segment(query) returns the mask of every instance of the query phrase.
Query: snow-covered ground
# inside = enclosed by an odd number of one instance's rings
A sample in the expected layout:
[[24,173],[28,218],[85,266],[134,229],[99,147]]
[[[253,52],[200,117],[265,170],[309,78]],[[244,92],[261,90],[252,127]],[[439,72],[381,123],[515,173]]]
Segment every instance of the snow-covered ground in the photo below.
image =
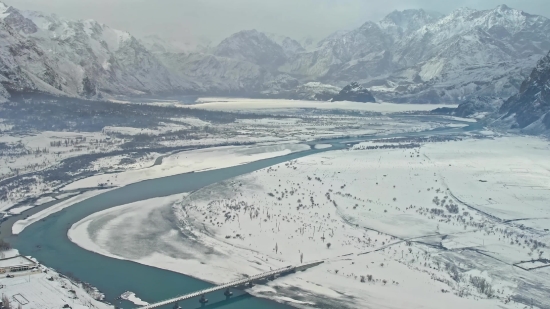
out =
[[82,247],[99,253],[176,271],[218,283],[303,261],[326,260],[323,264],[305,272],[286,277],[252,289],[251,293],[291,303],[299,307],[378,308],[522,308],[531,303],[542,308],[549,308],[550,274],[548,247],[550,243],[550,210],[547,206],[550,178],[549,144],[545,140],[527,137],[500,137],[494,138],[425,143],[411,148],[412,142],[381,141],[377,150],[360,144],[351,149],[325,152],[284,163],[213,185],[187,195],[178,195],[124,205],[95,214],[75,224],[69,232],[71,239]]
[[[12,232],[15,236],[20,233],[27,227],[32,224],[45,218],[52,214],[60,211],[77,203],[97,195],[105,192],[107,190],[94,190],[92,191],[88,191],[65,200],[45,209],[34,214],[25,219],[19,220],[15,222],[12,226]],[[17,210],[18,208],[14,208]]]
[[11,133],[9,134],[0,134],[0,142],[14,147],[11,154],[6,152],[0,159],[0,180],[13,176],[17,173],[21,174],[27,172],[36,171],[60,161],[66,158],[93,152],[103,152],[115,149],[122,141],[108,138],[108,135],[98,132],[61,132],[46,131],[38,133],[24,134]]
[[244,164],[250,162],[280,156],[311,149],[309,145],[303,144],[291,143],[289,144],[278,144],[259,146],[236,146],[218,147],[180,152],[163,158],[162,164],[157,165],[142,169],[134,170],[130,170],[118,173],[100,174],[80,180],[74,182],[64,187],[63,190],[71,190],[85,188],[96,187],[102,185],[117,186],[121,186],[149,179],[159,178],[174,175],[190,172],[221,168]]
[[[75,309],[80,309],[93,308],[102,309],[113,308],[111,306],[96,300],[99,294],[92,289],[86,290],[83,284],[72,281],[65,277],[61,276],[54,270],[40,265],[38,271],[28,271],[12,273],[14,277],[9,279],[4,275],[0,276],[0,286],[2,286],[2,295],[7,297],[12,307],[17,308],[20,304],[22,308],[63,308],[64,305],[68,305]],[[11,250],[2,254],[7,258],[18,254],[16,250]]]
[[[434,105],[365,104],[349,102],[328,103],[304,101],[230,99],[229,105],[242,104],[248,105],[255,104],[274,108],[246,109],[233,121],[215,124],[192,117],[173,117],[146,128],[136,128],[121,126],[106,126],[99,132],[35,132],[29,131],[22,132],[6,127],[6,131],[0,132],[0,180],[8,184],[0,188],[0,210],[5,210],[15,205],[22,206],[37,205],[35,198],[47,198],[67,183],[82,175],[111,173],[123,171],[147,169],[153,165],[158,157],[173,148],[196,146],[205,147],[259,143],[292,143],[331,138],[421,131],[444,127],[466,126],[468,122],[455,119],[419,116],[421,121],[412,115],[400,115],[402,111],[434,109]],[[81,156],[84,160],[73,170],[61,170],[70,167],[61,163],[64,159]],[[58,169],[66,174],[57,178],[44,179],[43,170]],[[175,101],[164,101],[157,104],[185,106]],[[99,176],[95,184],[110,180],[107,176]],[[134,143],[135,139],[143,142]]]
[[[6,147],[1,151],[0,162],[0,181],[12,179],[18,176],[28,174],[46,169],[55,165],[67,158],[96,153],[115,151],[125,140],[113,138],[99,132],[61,132],[45,131],[36,133],[23,133],[11,132],[4,134],[0,134],[0,144],[4,143]],[[42,178],[35,175],[30,177],[19,186],[14,183],[8,185],[5,195],[0,197],[0,210],[5,210],[20,202],[30,198],[35,198],[53,192],[55,184],[44,182]],[[45,202],[48,197],[46,197],[30,204],[37,205]]]
[[126,291],[128,292],[125,292],[120,296],[121,298],[129,301],[135,304],[135,305],[142,306],[149,305],[147,304],[149,303],[145,302],[138,297],[137,298],[136,294],[130,291]]
[[[74,182],[63,188],[63,190],[70,190],[97,187],[103,184],[112,187],[118,187],[145,180],[180,174],[189,172],[223,168],[242,164],[263,159],[279,156],[310,149],[310,146],[303,144],[274,144],[276,145],[252,146],[237,146],[203,149],[180,152],[163,158],[162,164],[142,169],[124,171],[119,173],[100,174]],[[77,195],[43,210],[25,219],[16,221],[12,227],[12,232],[15,236],[20,233],[29,225],[65,208],[101,193],[106,190],[94,190],[80,194],[71,191],[70,195]],[[16,213],[20,213],[23,209],[15,208]],[[25,210],[33,206],[23,206]]]
[[298,100],[264,99],[228,98],[210,98],[206,97],[197,100],[196,104],[186,106],[203,109],[225,111],[245,111],[249,110],[258,111],[263,110],[294,109],[304,108],[325,109],[323,110],[332,109],[366,111],[385,113],[407,112],[414,111],[427,111],[442,107],[449,107],[454,108],[458,105],[412,104],[378,103],[369,103],[349,102],[345,101],[341,102],[326,102]]

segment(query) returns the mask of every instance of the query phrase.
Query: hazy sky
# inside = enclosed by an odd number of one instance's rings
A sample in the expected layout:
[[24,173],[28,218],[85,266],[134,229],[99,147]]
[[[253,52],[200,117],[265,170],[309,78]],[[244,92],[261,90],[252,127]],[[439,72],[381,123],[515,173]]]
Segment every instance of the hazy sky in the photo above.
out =
[[94,19],[118,29],[129,31],[132,35],[157,34],[166,37],[183,40],[193,37],[205,37],[217,41],[235,32],[245,29],[257,29],[263,31],[284,34],[298,39],[307,35],[321,38],[339,29],[353,29],[368,20],[377,21],[390,12],[397,9],[420,8],[447,13],[458,7],[468,7],[476,9],[489,9],[503,3],[511,7],[520,9],[529,13],[550,16],[550,0],[484,0],[308,0],[0,0],[17,8],[41,11],[72,19]]

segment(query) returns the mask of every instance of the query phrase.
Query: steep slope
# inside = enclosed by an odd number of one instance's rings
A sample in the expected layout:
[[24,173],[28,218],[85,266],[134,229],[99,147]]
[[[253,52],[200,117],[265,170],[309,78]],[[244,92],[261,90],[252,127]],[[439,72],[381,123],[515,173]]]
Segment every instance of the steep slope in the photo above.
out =
[[500,122],[511,123],[512,128],[519,128],[528,133],[538,133],[550,130],[550,52],[539,61],[527,79],[521,85],[519,93],[511,97],[504,103],[500,109],[501,117]]
[[282,71],[310,78],[341,85],[345,85],[354,80],[364,81],[385,75],[395,69],[392,60],[392,53],[397,40],[422,26],[439,18],[439,14],[433,14],[420,10],[408,10],[402,12],[396,11],[392,13],[379,23],[369,22],[364,23],[360,28],[350,31],[334,33],[326,39],[319,42],[318,48],[312,51],[301,54],[281,68]]
[[384,90],[396,90],[391,95],[399,97],[401,101],[427,100],[432,102],[451,101],[461,101],[474,96],[509,96],[516,93],[524,76],[550,46],[550,22],[547,18],[528,14],[502,5],[492,10],[478,11],[467,9],[457,10],[435,23],[424,26],[400,42],[396,48],[394,60],[398,65],[408,67],[400,72],[393,73],[388,79],[393,82],[393,87]]
[[501,5],[492,10],[478,11],[470,9],[459,9],[446,16],[421,10],[394,11],[378,23],[368,22],[359,28],[323,41],[317,49],[299,55],[279,69],[285,72],[311,80],[316,80],[338,85],[344,85],[356,80],[373,91],[380,98],[387,101],[429,103],[466,101],[470,98],[485,96],[507,97],[517,92],[525,76],[550,47],[550,21],[544,17],[530,14]]
[[139,42],[154,54],[161,53],[180,53],[207,52],[211,47],[211,43],[209,40],[200,38],[198,39],[183,40],[179,41],[171,40],[163,38],[157,35],[147,35],[139,38]]
[[[15,73],[6,78],[5,84],[19,80],[28,80],[27,84],[22,84],[18,91],[42,91],[62,95],[90,97],[105,94],[121,94],[125,95],[192,90],[195,86],[183,78],[172,74],[136,39],[126,32],[115,30],[91,20],[83,21],[71,21],[62,19],[54,15],[47,15],[37,12],[20,11],[12,7],[0,5],[0,19],[6,33],[2,55],[12,56],[14,61],[7,61],[15,70],[19,70],[23,75]],[[27,57],[19,57],[25,47],[34,51],[35,55]]]
[[171,70],[173,74],[183,75],[197,83],[202,92],[211,94],[230,95],[239,95],[256,96],[263,93],[266,94],[275,95],[283,90],[295,88],[298,84],[298,81],[290,76],[271,71],[263,67],[250,62],[207,54],[197,53],[186,54],[182,53],[167,53],[157,55],[163,64]]
[[234,34],[224,40],[214,49],[213,54],[222,57],[231,58],[237,60],[250,62],[265,67],[274,69],[286,62],[286,56],[282,46],[276,43],[263,33],[256,30],[245,30]]
[[272,33],[265,33],[266,36],[271,40],[280,46],[281,46],[287,58],[293,57],[294,56],[299,53],[304,52],[306,51],[304,47],[297,41],[289,37]]
[[[0,19],[0,61],[0,102],[4,102],[10,98],[9,91],[44,91],[56,94],[63,94],[62,87],[64,80],[56,71],[56,63],[48,57],[47,53],[34,42],[19,34],[17,30],[10,26],[4,19]],[[33,31],[33,26],[28,24],[28,20],[23,19],[19,16],[7,20],[11,23],[19,19],[21,23],[20,31]],[[0,3],[0,12],[8,12],[2,15],[9,17],[8,7]]]
[[460,117],[467,117],[482,118],[487,115],[497,112],[504,102],[504,99],[497,97],[493,97],[486,96],[482,97],[475,97],[471,98],[464,102],[459,105],[454,112],[454,115]]

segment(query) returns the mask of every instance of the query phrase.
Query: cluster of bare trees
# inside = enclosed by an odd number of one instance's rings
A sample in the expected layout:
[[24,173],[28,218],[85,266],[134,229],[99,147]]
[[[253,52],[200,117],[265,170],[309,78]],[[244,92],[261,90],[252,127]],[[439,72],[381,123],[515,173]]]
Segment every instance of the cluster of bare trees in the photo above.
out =
[[[51,141],[50,144],[51,147],[59,147],[64,146],[66,147],[71,146],[78,145],[84,142],[86,142],[86,137],[81,137],[83,138],[78,137],[74,139],[65,139],[62,141]],[[98,143],[105,142],[105,140],[99,140],[99,139],[95,142]]]
[[0,251],[6,251],[11,249],[12,248],[10,243],[9,243],[3,239],[0,239]]

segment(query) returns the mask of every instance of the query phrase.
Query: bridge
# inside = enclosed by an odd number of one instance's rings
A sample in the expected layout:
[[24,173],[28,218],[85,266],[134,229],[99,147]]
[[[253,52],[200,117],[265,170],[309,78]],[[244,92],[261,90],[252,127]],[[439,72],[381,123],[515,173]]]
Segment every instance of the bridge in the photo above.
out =
[[270,271],[249,277],[237,280],[209,288],[176,297],[141,307],[138,309],[152,309],[186,300],[200,296],[199,302],[204,304],[209,301],[205,297],[206,294],[222,290],[225,290],[224,295],[229,298],[232,294],[228,289],[231,288],[248,285],[251,286],[253,282],[268,279],[274,280],[278,276],[305,270],[309,268],[314,267],[323,263],[323,261],[316,262],[308,263],[296,266],[289,266],[275,270]]

